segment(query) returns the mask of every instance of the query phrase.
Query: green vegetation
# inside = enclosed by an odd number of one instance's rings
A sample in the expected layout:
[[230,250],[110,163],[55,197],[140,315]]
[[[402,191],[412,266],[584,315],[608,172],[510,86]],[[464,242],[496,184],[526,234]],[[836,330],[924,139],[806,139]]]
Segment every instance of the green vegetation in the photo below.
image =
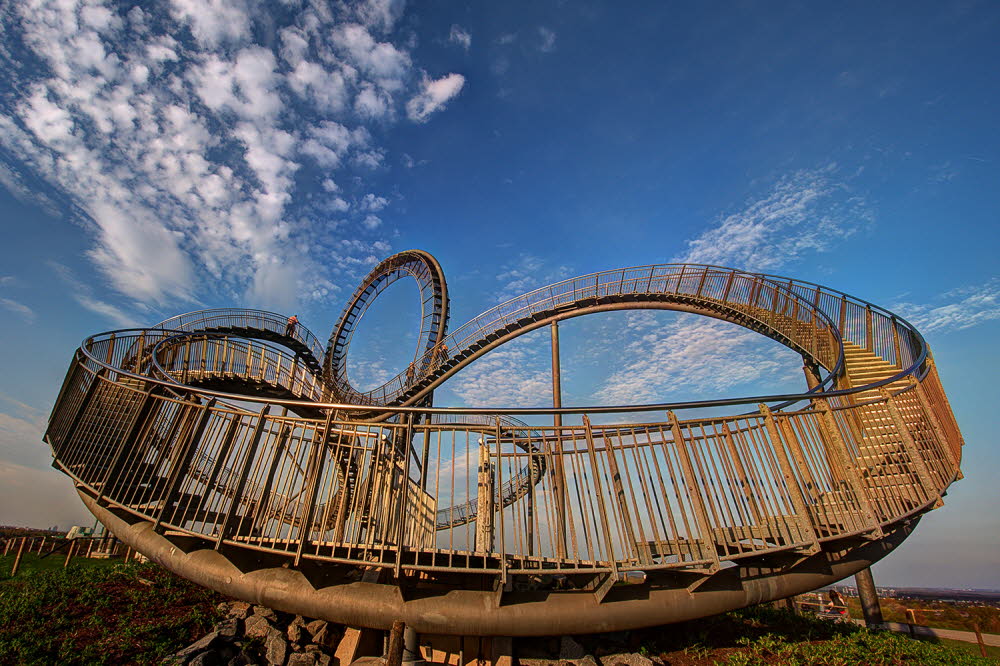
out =
[[907,637],[885,632],[872,632],[860,628],[855,632],[820,642],[808,642],[790,643],[779,637],[767,635],[755,640],[746,639],[741,642],[746,649],[730,654],[724,661],[718,662],[726,666],[764,666],[774,664],[786,664],[792,666],[852,666],[856,664],[865,664],[871,666],[894,666],[902,664],[917,664],[929,666],[955,666],[993,664],[994,660],[973,656],[967,652],[928,642],[911,640]]
[[0,664],[93,664],[154,663],[207,633],[215,620],[215,606],[224,597],[179,578],[153,564],[119,563],[107,565],[103,561],[74,560],[68,569],[23,568],[14,579],[9,577],[9,563],[0,570]]
[[793,665],[798,666],[852,666],[859,664],[878,666],[926,665],[932,666],[997,665],[997,659],[980,657],[977,645],[938,642],[932,639],[914,640],[905,635],[870,631],[852,623],[827,621],[808,615],[800,615],[766,606],[758,606],[699,620],[634,632],[632,638],[640,653],[672,665],[698,666],[714,664],[733,666]]
[[[22,572],[32,571],[51,571],[63,569],[65,560],[65,551],[61,551],[44,558],[36,553],[23,554],[19,569],[18,578]],[[71,561],[71,568],[106,568],[121,560],[94,559],[75,557]],[[8,579],[15,557],[14,553],[4,557],[0,557],[0,581]]]

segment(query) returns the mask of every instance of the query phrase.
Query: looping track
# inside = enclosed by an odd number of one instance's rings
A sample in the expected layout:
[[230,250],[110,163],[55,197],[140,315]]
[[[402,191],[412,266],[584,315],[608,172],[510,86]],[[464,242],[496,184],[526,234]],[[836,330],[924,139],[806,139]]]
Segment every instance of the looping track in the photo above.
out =
[[[663,265],[614,270],[567,280],[503,303],[447,334],[447,292],[439,265],[427,254],[411,250],[382,262],[353,294],[324,351],[304,326],[287,337],[282,316],[258,311],[207,311],[178,317],[149,328],[93,335],[76,351],[45,433],[58,467],[71,477],[88,508],[127,543],[183,576],[223,592],[284,610],[355,625],[386,628],[400,618],[420,632],[474,635],[519,635],[608,631],[688,619],[806,591],[840,579],[882,558],[902,541],[959,475],[962,439],[924,339],[909,323],[872,304],[815,284],[711,266]],[[512,338],[553,322],[598,311],[653,307],[692,312],[733,322],[776,340],[802,355],[810,392],[679,404],[568,409],[445,409],[428,406],[434,389],[464,366]],[[365,394],[346,381],[346,354],[354,328],[375,295],[404,274],[417,277],[424,305],[417,369]],[[645,584],[612,586],[622,571],[645,571]],[[704,407],[714,407],[711,418],[696,415]]]

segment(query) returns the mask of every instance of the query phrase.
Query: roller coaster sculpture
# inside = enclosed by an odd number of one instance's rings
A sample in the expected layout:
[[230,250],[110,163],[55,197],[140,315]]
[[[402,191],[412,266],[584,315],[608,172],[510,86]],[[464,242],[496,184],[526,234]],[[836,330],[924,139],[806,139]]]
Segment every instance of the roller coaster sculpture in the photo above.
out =
[[[421,251],[405,251],[383,261],[365,278],[349,301],[326,346],[301,324],[289,330],[282,315],[254,310],[208,310],[175,317],[150,328],[109,332],[89,337],[75,353],[45,432],[57,468],[72,478],[84,503],[116,536],[161,565],[204,586],[277,609],[361,627],[386,629],[397,619],[426,634],[489,635],[570,634],[627,629],[695,618],[815,589],[864,569],[897,547],[958,477],[963,441],[923,337],[908,322],[873,304],[810,282],[713,266],[669,264],[620,269],[568,279],[507,301],[448,333],[447,287],[438,261]],[[740,325],[773,339],[802,355],[808,387],[803,393],[670,404],[575,408],[449,409],[433,407],[433,390],[471,362],[519,335],[585,313],[646,308],[696,313]],[[410,367],[375,390],[361,391],[348,380],[347,356],[353,333],[369,305],[388,285],[409,275],[419,285],[422,311],[419,345]],[[642,584],[615,586],[625,572],[644,572]]]

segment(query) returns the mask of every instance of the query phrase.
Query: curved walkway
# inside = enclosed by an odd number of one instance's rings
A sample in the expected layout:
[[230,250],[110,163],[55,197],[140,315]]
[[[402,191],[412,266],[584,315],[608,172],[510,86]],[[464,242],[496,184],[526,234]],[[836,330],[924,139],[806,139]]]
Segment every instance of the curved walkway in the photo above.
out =
[[[180,574],[224,592],[291,612],[382,629],[400,618],[421,632],[519,635],[607,631],[687,619],[806,591],[848,576],[891,552],[960,475],[961,437],[923,338],[909,324],[879,307],[815,284],[715,267],[666,265],[605,272],[562,282],[493,308],[444,338],[452,352],[417,379],[397,378],[367,402],[326,403],[314,396],[330,385],[312,366],[294,398],[253,394],[254,368],[275,387],[291,392],[298,349],[273,362],[215,326],[173,322],[156,329],[111,332],[90,338],[77,350],[45,432],[58,466],[73,479],[87,506],[123,540]],[[803,355],[811,392],[662,405],[551,409],[444,409],[425,406],[429,393],[460,368],[509,339],[562,318],[625,308],[669,308],[717,317],[765,334]],[[614,586],[619,574],[630,569],[646,572],[643,585]],[[227,392],[196,385],[210,376],[228,376]],[[727,415],[699,417],[688,412],[708,406]]]

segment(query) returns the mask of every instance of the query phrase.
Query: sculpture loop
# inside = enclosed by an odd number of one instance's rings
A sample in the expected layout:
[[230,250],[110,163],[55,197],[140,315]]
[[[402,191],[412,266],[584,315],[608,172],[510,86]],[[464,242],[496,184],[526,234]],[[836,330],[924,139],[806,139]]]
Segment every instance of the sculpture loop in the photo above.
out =
[[[280,314],[220,309],[183,315],[147,329],[121,330],[91,336],[75,353],[45,433],[58,468],[72,478],[86,506],[120,538],[180,575],[233,596],[309,617],[384,629],[399,619],[423,634],[526,635],[620,630],[683,620],[785,597],[835,582],[878,561],[904,540],[959,476],[963,441],[924,338],[908,322],[876,305],[814,283],[714,266],[665,264],[613,270],[571,278],[501,303],[447,334],[447,293],[440,267],[428,254],[411,250],[385,260],[361,283],[334,329],[323,365],[309,329],[287,330]],[[434,390],[462,368],[519,335],[571,317],[634,308],[684,311],[721,319],[770,337],[802,356],[807,390],[795,393],[652,405],[448,409],[431,405]],[[387,285],[407,274],[418,279],[425,309],[415,371],[366,394],[352,388],[345,371],[350,338],[365,310]],[[642,585],[614,585],[627,570],[645,573]]]

